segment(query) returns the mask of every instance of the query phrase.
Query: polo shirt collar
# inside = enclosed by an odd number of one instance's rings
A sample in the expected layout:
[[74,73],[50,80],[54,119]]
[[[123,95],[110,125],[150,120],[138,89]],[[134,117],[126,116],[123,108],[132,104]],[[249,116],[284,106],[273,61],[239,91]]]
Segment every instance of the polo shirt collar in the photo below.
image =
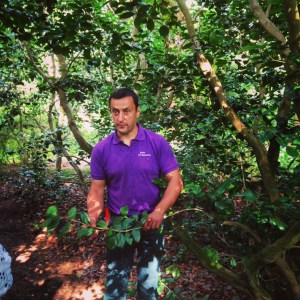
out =
[[[138,128],[138,132],[136,137],[132,140],[136,140],[141,141],[145,139],[145,130],[138,122],[137,124]],[[122,141],[118,136],[116,130],[115,131],[113,134],[113,144],[123,143],[122,142]]]

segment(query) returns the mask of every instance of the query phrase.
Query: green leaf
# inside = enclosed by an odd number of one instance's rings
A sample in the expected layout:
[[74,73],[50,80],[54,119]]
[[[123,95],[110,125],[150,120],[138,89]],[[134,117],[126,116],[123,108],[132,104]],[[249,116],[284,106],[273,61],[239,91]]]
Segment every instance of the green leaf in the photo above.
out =
[[282,0],[268,0],[268,2],[269,4],[278,5],[282,3]]
[[124,234],[120,233],[119,232],[116,236],[116,246],[120,248],[123,248],[125,243],[125,239],[126,241]]
[[54,206],[51,206],[47,209],[46,214],[47,216],[52,217],[56,217],[58,214],[58,210],[56,205],[52,205]]
[[256,200],[257,195],[249,189],[247,189],[242,195],[242,197],[243,195],[246,201],[251,203]]
[[136,221],[140,218],[139,217],[137,214],[135,214],[131,216],[132,219]]
[[298,145],[300,145],[300,138],[297,138],[293,140],[293,144]]
[[99,220],[97,223],[97,227],[99,227],[103,229],[107,229],[108,227],[107,228],[107,223],[103,220]]
[[146,24],[149,31],[152,31],[153,30],[155,25],[154,26],[154,21],[151,19],[150,18],[147,22],[147,24]]
[[159,28],[159,31],[160,35],[164,37],[168,36],[169,32],[169,28],[167,26],[163,25]]
[[57,227],[59,223],[59,219],[56,217],[51,217],[47,219],[46,219],[44,223],[42,225],[43,228],[47,228],[47,231],[51,231],[55,229]]
[[177,279],[177,277],[178,279],[180,275],[180,271],[179,268],[173,268],[172,273],[173,278]]
[[237,265],[237,263],[235,259],[233,258],[231,258],[230,263],[232,267],[236,267]]
[[160,295],[163,293],[165,285],[162,283],[160,283],[157,288],[157,293]]
[[283,221],[277,220],[276,223],[277,227],[281,230],[284,231],[282,230],[286,230],[287,226],[288,225],[283,222]]
[[106,247],[109,249],[114,249],[116,246],[116,238],[114,235],[112,236],[107,237],[106,242]]
[[146,104],[141,104],[140,106],[140,110],[142,113],[146,111],[148,109],[148,105]]
[[122,228],[127,229],[128,229],[134,220],[131,219],[131,218],[127,218],[123,220],[122,224]]
[[81,222],[82,222],[87,225],[91,224],[90,223],[90,220],[88,214],[86,212],[83,212],[80,214],[80,218]]
[[128,232],[126,232],[125,236],[125,240],[127,244],[132,245],[133,239],[131,236],[132,235]]
[[114,217],[111,227],[112,228],[116,230],[120,230],[124,229],[122,227],[122,220],[125,218],[121,216],[117,216],[119,217]]
[[112,228],[109,228],[108,232],[107,233],[107,237],[111,237],[114,236],[114,232]]
[[76,217],[77,211],[76,207],[74,207],[69,210],[67,215],[69,219],[75,219]]
[[195,183],[191,182],[192,183],[188,183],[185,187],[185,190],[188,191],[192,192],[193,194],[198,195],[202,191],[199,185]]
[[131,17],[134,16],[135,12],[131,12],[129,11],[127,12],[126,12],[120,15],[120,19],[126,19]]
[[71,226],[71,222],[67,222],[61,230],[60,229],[59,236],[60,238],[65,235],[66,235],[69,230]]
[[204,247],[203,250],[210,259],[212,262],[217,263],[219,259],[219,255],[218,251],[210,247]]
[[139,242],[141,237],[141,233],[139,229],[136,229],[132,231],[132,235],[135,242]]
[[260,136],[260,137],[263,142],[268,141],[275,136],[276,132],[275,132],[271,130],[267,130],[267,131],[261,133]]
[[288,154],[289,155],[295,158],[298,157],[299,157],[299,151],[293,147],[291,147],[287,146],[286,149],[286,150]]
[[141,222],[140,220],[141,224],[145,224],[146,220],[147,220],[148,216],[149,215],[147,211],[144,211],[142,214],[141,218]]
[[287,227],[287,225],[282,221],[281,221],[274,217],[270,217],[269,220],[271,225],[272,223],[272,225],[277,227],[281,230],[285,230]]
[[123,216],[127,216],[129,211],[129,210],[128,206],[123,206],[125,207],[121,207],[120,210],[120,214]]
[[95,231],[95,229],[91,228],[87,228],[83,227],[81,228],[80,228],[77,234],[79,238],[85,237],[90,235],[94,233]]

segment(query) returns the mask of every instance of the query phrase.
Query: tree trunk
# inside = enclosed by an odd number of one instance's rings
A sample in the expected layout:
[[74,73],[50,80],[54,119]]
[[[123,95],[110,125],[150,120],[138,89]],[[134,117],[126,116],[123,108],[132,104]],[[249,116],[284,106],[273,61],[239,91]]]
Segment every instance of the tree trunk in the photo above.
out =
[[[272,202],[278,201],[279,193],[268,159],[266,150],[263,144],[259,140],[242,122],[237,115],[234,110],[230,105],[226,97],[221,83],[210,63],[206,58],[203,53],[199,51],[197,54],[197,58],[200,68],[207,79],[211,87],[214,91],[219,101],[219,103],[225,114],[228,120],[248,143],[253,149],[263,182],[266,190]],[[197,37],[190,13],[184,1],[185,0],[177,0],[178,5],[184,16],[187,26],[188,32],[195,49],[200,49],[200,42]]]
[[[85,139],[82,135],[79,129],[73,116],[72,110],[67,99],[66,92],[60,87],[58,87],[58,92],[61,108],[62,106],[63,110],[66,115],[68,121],[68,125],[75,138],[82,150],[86,151],[87,153],[91,154],[93,148]],[[64,59],[63,55],[59,54],[57,56],[59,64],[60,71],[61,73],[61,77],[65,78],[67,70],[66,65],[65,59]]]
[[[60,156],[61,159],[62,155],[66,157],[68,161],[75,171],[76,172],[80,182],[81,187],[86,196],[88,192],[88,188],[83,175],[82,172],[78,166],[72,159],[68,152],[63,146],[61,133],[59,129],[58,128],[57,133],[58,134],[60,134],[60,139],[59,137],[58,139],[56,134],[56,140],[52,141],[55,148],[60,150],[61,151]],[[54,126],[52,114],[52,108],[54,107],[55,103],[53,101],[49,107],[48,114],[48,122],[50,130],[54,132],[55,131]],[[58,163],[56,160],[56,171],[60,171],[61,166],[61,162],[58,167]]]

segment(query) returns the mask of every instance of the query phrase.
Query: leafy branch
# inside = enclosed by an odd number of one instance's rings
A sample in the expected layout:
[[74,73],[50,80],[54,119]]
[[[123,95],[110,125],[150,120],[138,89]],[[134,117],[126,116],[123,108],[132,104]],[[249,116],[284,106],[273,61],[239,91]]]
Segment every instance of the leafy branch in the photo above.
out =
[[[65,217],[59,215],[57,205],[52,205],[47,209],[46,213],[47,219],[42,223],[42,228],[47,228],[48,233],[57,229],[61,224],[62,228],[59,230],[58,235],[60,238],[66,235],[70,230],[72,222],[82,225],[77,234],[78,238],[86,237],[92,235],[97,230],[107,232],[107,238],[106,242],[108,248],[123,247],[127,242],[130,246],[133,242],[133,241],[138,242],[141,236],[141,230],[146,221],[148,216],[148,212],[145,212],[140,216],[136,214],[129,216],[127,206],[120,208],[120,216],[113,216],[114,221],[108,224],[108,221],[100,220],[97,223],[95,227],[90,226],[90,220],[88,214],[84,212],[79,213],[76,207],[71,208]],[[174,212],[164,217],[166,219],[187,211],[202,211],[202,209],[196,208],[187,208]]]

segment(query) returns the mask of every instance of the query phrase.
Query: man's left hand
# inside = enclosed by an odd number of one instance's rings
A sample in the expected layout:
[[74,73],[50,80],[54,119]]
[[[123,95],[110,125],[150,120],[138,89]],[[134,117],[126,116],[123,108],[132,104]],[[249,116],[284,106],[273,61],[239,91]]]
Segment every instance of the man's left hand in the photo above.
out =
[[160,228],[160,227],[162,223],[164,218],[164,214],[160,213],[162,212],[152,211],[154,212],[150,213],[143,227],[144,230],[156,229]]

